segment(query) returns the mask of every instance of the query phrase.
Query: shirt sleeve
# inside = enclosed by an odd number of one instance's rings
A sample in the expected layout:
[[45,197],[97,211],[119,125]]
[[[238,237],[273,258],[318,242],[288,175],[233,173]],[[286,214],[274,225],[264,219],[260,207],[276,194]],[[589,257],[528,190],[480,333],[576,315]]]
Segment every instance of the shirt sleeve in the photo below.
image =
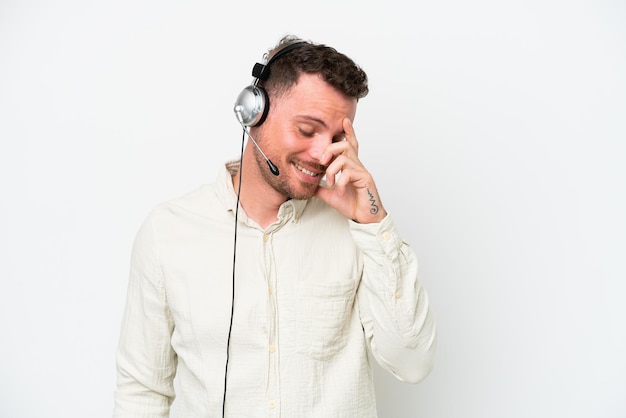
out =
[[381,223],[361,224],[349,221],[353,237],[363,256],[363,274],[357,296],[360,314],[367,341],[373,356],[380,365],[401,381],[416,383],[424,379],[432,369],[437,342],[435,320],[430,308],[427,294],[417,278],[417,259],[411,247],[401,239],[391,218],[389,214]]
[[117,388],[115,395],[114,418],[129,417],[168,417],[170,408],[175,396],[173,382],[176,370],[177,359],[170,342],[174,326],[172,318],[168,308],[162,272],[160,265],[155,233],[152,223],[149,218],[141,227],[134,241],[126,303],[117,353]]

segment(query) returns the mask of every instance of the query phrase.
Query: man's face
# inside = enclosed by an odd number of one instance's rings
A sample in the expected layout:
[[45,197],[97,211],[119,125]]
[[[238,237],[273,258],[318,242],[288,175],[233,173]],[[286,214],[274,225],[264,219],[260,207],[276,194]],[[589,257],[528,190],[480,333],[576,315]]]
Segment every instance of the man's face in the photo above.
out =
[[266,161],[260,153],[255,153],[258,166],[266,182],[284,196],[295,199],[307,199],[313,196],[327,167],[320,164],[320,158],[327,146],[334,142],[343,140],[344,136],[342,121],[346,117],[353,121],[355,116],[357,103],[356,99],[346,97],[340,93],[316,75],[302,74],[297,82],[288,93],[281,97],[270,100],[270,109],[267,119],[258,129],[256,138],[269,159],[279,168],[280,174],[276,177],[268,171]]

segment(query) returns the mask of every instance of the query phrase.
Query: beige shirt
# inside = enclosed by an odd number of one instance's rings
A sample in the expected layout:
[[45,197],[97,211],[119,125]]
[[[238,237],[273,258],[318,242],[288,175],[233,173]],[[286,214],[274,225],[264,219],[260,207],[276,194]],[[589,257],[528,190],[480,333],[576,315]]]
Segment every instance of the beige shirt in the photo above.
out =
[[[280,207],[277,221],[264,230],[239,209],[237,229],[234,310],[227,375],[226,415],[230,417],[328,417],[364,418],[377,416],[369,350],[382,367],[403,381],[418,382],[431,371],[436,343],[435,325],[426,294],[417,279],[417,261],[411,248],[401,240],[389,215],[381,223],[362,225],[348,220],[316,198],[307,201],[289,200]],[[140,229],[134,243],[126,307],[117,356],[118,386],[115,396],[114,417],[167,417],[174,398],[175,417],[220,417],[224,395],[227,344],[231,314],[236,197],[231,178],[237,164],[229,162],[214,185],[206,185],[182,197],[167,202],[155,208]]]

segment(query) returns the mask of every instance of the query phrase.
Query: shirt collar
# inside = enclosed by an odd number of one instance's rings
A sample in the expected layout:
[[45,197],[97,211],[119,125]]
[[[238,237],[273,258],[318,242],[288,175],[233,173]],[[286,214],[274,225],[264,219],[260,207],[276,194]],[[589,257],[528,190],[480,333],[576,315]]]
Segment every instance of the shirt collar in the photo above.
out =
[[[238,171],[240,164],[240,160],[229,160],[219,169],[216,185],[216,190],[218,198],[226,210],[234,213],[237,205],[237,197],[233,185],[233,177]],[[278,213],[279,221],[285,217],[289,218],[289,214],[293,214],[292,219],[297,222],[301,217],[309,200],[302,200],[290,199],[281,205]],[[249,222],[247,215],[240,205],[238,215],[245,222]]]

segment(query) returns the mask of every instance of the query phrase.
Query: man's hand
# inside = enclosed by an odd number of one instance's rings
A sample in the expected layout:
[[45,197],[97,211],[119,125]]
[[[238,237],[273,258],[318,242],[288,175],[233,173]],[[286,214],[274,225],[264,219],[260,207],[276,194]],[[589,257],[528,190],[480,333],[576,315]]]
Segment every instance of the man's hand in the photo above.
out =
[[[328,165],[326,172],[326,181],[327,187],[319,187],[316,193],[317,197],[336,209],[346,217],[358,223],[369,223],[380,222],[388,214],[383,207],[377,190],[372,177],[358,158],[358,144],[352,124],[348,118],[344,118],[343,125],[346,140],[334,143],[328,146],[321,158],[321,164]],[[334,178],[340,171],[341,173],[338,179]]]

